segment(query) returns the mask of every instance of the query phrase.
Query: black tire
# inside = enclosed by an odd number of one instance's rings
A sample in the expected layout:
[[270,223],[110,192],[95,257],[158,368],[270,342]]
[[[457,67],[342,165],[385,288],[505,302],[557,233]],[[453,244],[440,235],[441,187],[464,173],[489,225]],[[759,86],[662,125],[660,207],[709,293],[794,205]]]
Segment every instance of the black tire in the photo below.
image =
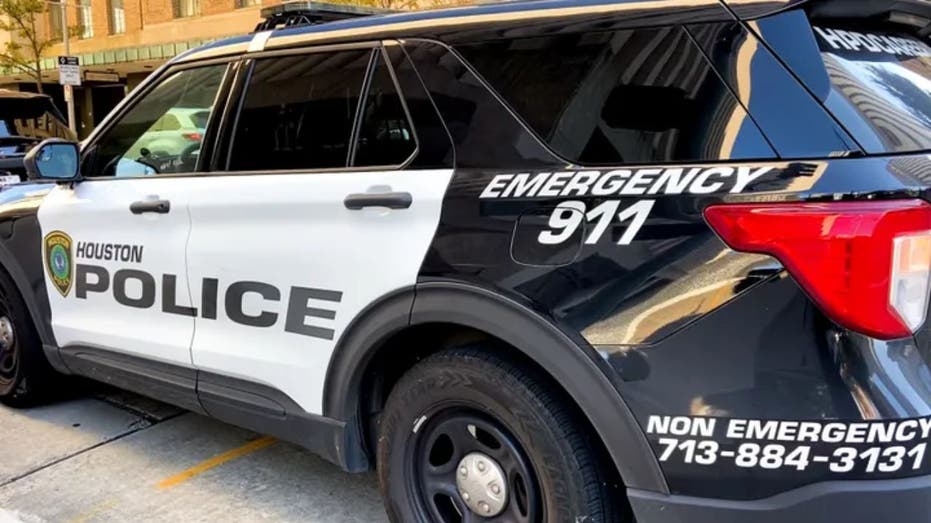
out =
[[[480,347],[450,349],[427,358],[408,371],[392,390],[380,421],[377,455],[379,483],[391,521],[398,523],[427,522],[431,523],[512,522],[543,523],[615,523],[630,520],[616,502],[621,496],[602,469],[603,461],[585,425],[547,381],[532,371]],[[486,519],[469,510],[455,481],[462,457],[475,451],[495,459],[508,490],[503,511]]]
[[[24,302],[9,276],[0,269],[0,403],[15,407],[25,407],[37,404],[48,398],[52,388],[51,383],[56,375],[42,352],[42,345]],[[12,337],[6,329],[5,321],[12,325]]]

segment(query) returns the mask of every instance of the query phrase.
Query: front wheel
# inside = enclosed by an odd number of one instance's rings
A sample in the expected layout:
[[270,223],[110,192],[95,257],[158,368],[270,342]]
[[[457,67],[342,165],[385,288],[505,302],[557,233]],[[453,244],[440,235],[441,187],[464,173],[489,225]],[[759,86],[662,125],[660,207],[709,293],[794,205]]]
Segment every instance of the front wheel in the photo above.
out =
[[0,270],[0,403],[16,407],[33,405],[47,398],[52,389],[51,384],[54,372],[43,354],[40,340],[22,299],[9,277]]
[[378,469],[380,485],[392,521],[438,523],[504,522],[523,523],[599,522],[612,523],[626,521],[616,504],[617,493],[607,480],[590,433],[562,397],[556,394],[547,382],[532,371],[480,348],[449,350],[427,358],[408,371],[391,392],[380,425],[378,445]]

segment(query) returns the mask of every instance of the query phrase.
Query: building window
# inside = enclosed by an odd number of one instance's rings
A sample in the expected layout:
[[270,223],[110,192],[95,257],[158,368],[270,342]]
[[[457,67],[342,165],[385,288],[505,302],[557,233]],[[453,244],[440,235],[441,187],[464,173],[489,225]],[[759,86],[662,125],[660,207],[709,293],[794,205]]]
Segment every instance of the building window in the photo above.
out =
[[262,4],[262,0],[236,0],[236,8],[243,8],[255,6],[258,6]]
[[62,4],[51,4],[48,9],[50,32],[53,40],[63,40],[62,17]]
[[121,34],[126,32],[126,19],[123,0],[109,0],[109,25],[111,34]]
[[80,0],[78,7],[78,19],[80,34],[80,38],[85,39],[93,37],[93,25],[91,0]]
[[200,14],[200,0],[174,0],[174,12],[175,18],[191,17]]

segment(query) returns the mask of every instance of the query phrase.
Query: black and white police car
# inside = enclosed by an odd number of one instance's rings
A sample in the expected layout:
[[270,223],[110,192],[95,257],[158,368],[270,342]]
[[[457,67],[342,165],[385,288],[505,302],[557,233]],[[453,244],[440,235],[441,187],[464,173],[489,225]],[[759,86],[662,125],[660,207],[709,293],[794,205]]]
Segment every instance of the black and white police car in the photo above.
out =
[[[931,9],[926,1],[789,0],[547,0],[378,16],[318,5],[274,8],[255,33],[205,46],[175,58],[132,94],[83,145],[50,140],[28,155],[31,182],[0,192],[0,395],[8,404],[27,404],[64,385],[60,373],[89,376],[305,446],[351,472],[377,469],[388,512],[395,522],[771,522],[931,521],[931,329],[926,321],[931,283]],[[195,110],[206,113],[205,130],[171,153],[140,146],[167,113]]]

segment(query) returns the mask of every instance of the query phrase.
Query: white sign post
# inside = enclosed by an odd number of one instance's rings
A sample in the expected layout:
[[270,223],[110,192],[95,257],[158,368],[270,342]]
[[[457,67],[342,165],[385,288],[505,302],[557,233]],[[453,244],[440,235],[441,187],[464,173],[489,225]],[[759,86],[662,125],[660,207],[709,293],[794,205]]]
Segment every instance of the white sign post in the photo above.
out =
[[46,0],[47,2],[58,5],[60,9],[64,56],[58,56],[60,84],[64,85],[64,92],[68,115],[68,125],[73,134],[77,137],[77,133],[73,87],[81,84],[80,67],[79,58],[70,56],[69,27],[65,0],[61,0],[57,2]]
[[[72,132],[76,134],[76,128],[73,86],[81,86],[81,78],[79,58],[74,56],[58,56],[59,83],[64,86],[64,91],[65,99],[68,109],[68,125]],[[67,24],[65,30],[67,33]]]

